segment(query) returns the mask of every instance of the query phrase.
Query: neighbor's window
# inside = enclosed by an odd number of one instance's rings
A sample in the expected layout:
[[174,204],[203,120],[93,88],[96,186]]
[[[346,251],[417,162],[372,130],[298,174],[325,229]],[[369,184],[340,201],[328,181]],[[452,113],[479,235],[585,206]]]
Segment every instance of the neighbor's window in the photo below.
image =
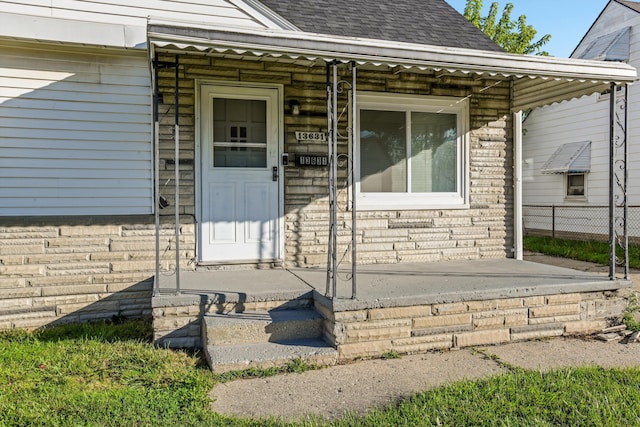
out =
[[456,98],[405,96],[385,94],[367,94],[358,96],[359,114],[359,140],[356,147],[359,167],[359,177],[356,188],[361,208],[379,209],[400,208],[410,209],[433,208],[440,206],[464,206],[466,197],[466,150],[465,139],[468,110],[467,103]]
[[566,198],[582,198],[586,197],[586,193],[585,188],[586,178],[585,174],[568,174],[566,178]]

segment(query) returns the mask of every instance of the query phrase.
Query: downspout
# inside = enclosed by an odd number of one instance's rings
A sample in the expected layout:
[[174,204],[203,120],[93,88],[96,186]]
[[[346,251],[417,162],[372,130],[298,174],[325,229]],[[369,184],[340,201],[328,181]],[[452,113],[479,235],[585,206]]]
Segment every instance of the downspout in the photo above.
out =
[[521,110],[512,114],[514,122],[513,126],[514,137],[513,135],[514,145],[514,174],[513,178],[514,182],[513,186],[514,188],[514,256],[515,260],[523,260],[523,219],[522,196],[522,124],[523,114]]
[[[513,113],[513,189],[514,193],[513,202],[513,209],[514,213],[513,222],[513,236],[514,240],[513,253],[514,259],[519,260],[523,260],[523,227],[522,188],[522,128],[523,114],[521,110]],[[510,108],[513,104],[514,90],[514,83],[511,79],[510,86]]]

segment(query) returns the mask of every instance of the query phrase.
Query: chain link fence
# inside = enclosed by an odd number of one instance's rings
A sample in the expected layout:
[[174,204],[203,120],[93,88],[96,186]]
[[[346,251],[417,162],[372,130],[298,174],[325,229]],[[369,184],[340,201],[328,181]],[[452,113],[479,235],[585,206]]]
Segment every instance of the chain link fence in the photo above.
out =
[[[609,206],[568,206],[546,205],[523,205],[523,215],[524,235],[541,235],[576,240],[594,240],[609,241]],[[627,217],[629,241],[640,242],[640,206],[628,206],[628,212]],[[622,209],[617,209],[616,214],[622,215]],[[618,232],[622,233],[621,227]]]

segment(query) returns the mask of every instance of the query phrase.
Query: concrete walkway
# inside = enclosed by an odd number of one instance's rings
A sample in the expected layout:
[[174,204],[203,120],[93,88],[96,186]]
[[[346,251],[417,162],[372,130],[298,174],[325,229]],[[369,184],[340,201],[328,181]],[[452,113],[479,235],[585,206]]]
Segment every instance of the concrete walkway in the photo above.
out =
[[[285,419],[303,419],[310,415],[332,419],[341,417],[347,411],[362,413],[372,408],[385,406],[424,390],[464,379],[477,379],[507,372],[505,364],[524,368],[544,371],[557,368],[587,366],[618,367],[640,367],[640,343],[623,344],[617,341],[605,342],[592,339],[558,338],[548,340],[521,342],[452,351],[403,356],[397,359],[361,361],[298,374],[288,374],[262,379],[242,380],[216,385],[211,394],[213,410],[222,414],[253,418],[274,417]],[[544,256],[537,254],[527,254],[526,260],[593,273],[606,276],[608,268],[593,264]],[[631,278],[634,282],[634,290],[640,290],[640,273],[632,272]]]
[[507,372],[502,362],[519,367],[544,371],[556,368],[586,366],[619,367],[640,366],[640,343],[627,344],[568,338],[558,338],[549,340],[524,342],[446,352],[436,352],[384,360],[380,359],[356,362],[298,374],[288,374],[262,379],[242,380],[216,385],[210,396],[215,400],[211,408],[218,413],[250,418],[275,417],[287,420],[303,419],[310,415],[333,419],[341,417],[347,411],[362,413],[374,407],[383,407],[421,391],[465,379],[475,379]]

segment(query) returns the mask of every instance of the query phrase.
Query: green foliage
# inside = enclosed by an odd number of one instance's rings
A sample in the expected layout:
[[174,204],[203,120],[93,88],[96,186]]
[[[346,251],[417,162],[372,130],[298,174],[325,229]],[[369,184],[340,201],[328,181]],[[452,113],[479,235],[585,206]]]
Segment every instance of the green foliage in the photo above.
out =
[[[609,243],[600,241],[585,241],[561,239],[544,236],[526,236],[523,240],[523,245],[526,250],[542,253],[547,255],[556,256],[579,260],[596,263],[603,265],[609,265]],[[631,268],[640,268],[640,245],[634,244],[629,244],[629,264]],[[623,255],[620,248],[617,248],[617,256],[621,259]]]
[[209,371],[197,367],[198,360],[184,353],[158,349],[146,342],[148,325],[143,322],[132,322],[119,325],[100,323],[72,325],[29,333],[22,331],[3,332],[0,336],[0,426],[56,426],[79,425],[113,426],[134,425],[214,425],[213,421],[220,419],[209,411],[207,393],[214,384]]
[[626,326],[628,330],[636,332],[636,331],[640,331],[640,303],[636,294],[633,294],[629,299],[629,303],[627,308],[623,314],[622,321]]
[[[125,323],[121,325],[97,324],[68,326],[30,333],[21,330],[0,333],[0,426],[283,426],[287,425],[374,426],[497,425],[557,425],[640,426],[640,413],[636,410],[640,397],[640,369],[610,369],[592,368],[566,369],[545,373],[512,368],[509,373],[478,381],[465,381],[427,391],[387,408],[375,409],[363,416],[352,414],[330,423],[312,417],[298,423],[289,423],[272,419],[250,420],[222,416],[211,412],[208,394],[216,382],[208,369],[200,368],[198,359],[183,352],[155,348],[145,340],[145,326]],[[277,372],[299,372],[312,368],[299,359]]]
[[479,381],[465,381],[421,393],[397,406],[385,409],[373,410],[363,417],[353,415],[331,425],[338,426],[442,426],[620,426],[640,426],[640,414],[637,410],[637,403],[640,398],[640,369],[615,369],[609,370],[593,367],[564,369],[547,373],[519,369],[506,374]]
[[512,3],[507,3],[504,8],[502,14],[498,20],[499,6],[498,2],[493,2],[486,17],[481,16],[483,5],[483,0],[467,0],[463,15],[478,28],[486,34],[507,52],[519,54],[533,54],[537,55],[548,56],[548,52],[542,50],[542,47],[550,41],[551,35],[547,34],[534,42],[537,32],[532,26],[527,24],[525,15],[520,15],[515,21],[510,18],[514,7]]
[[151,343],[153,335],[153,329],[150,321],[119,321],[115,322],[111,321],[97,322],[92,322],[81,324],[71,324],[58,326],[51,328],[44,328],[33,333],[38,339],[46,341],[52,341],[82,339],[90,339],[105,342],[111,342],[131,340]]
[[380,357],[385,360],[390,359],[396,359],[400,358],[400,354],[393,350],[392,350],[385,353]]
[[319,366],[307,364],[302,358],[296,358],[287,363],[285,366],[260,369],[261,368],[251,368],[243,370],[231,371],[219,374],[214,374],[213,377],[216,382],[224,383],[240,379],[263,378],[271,377],[283,373],[300,373],[321,368]]

